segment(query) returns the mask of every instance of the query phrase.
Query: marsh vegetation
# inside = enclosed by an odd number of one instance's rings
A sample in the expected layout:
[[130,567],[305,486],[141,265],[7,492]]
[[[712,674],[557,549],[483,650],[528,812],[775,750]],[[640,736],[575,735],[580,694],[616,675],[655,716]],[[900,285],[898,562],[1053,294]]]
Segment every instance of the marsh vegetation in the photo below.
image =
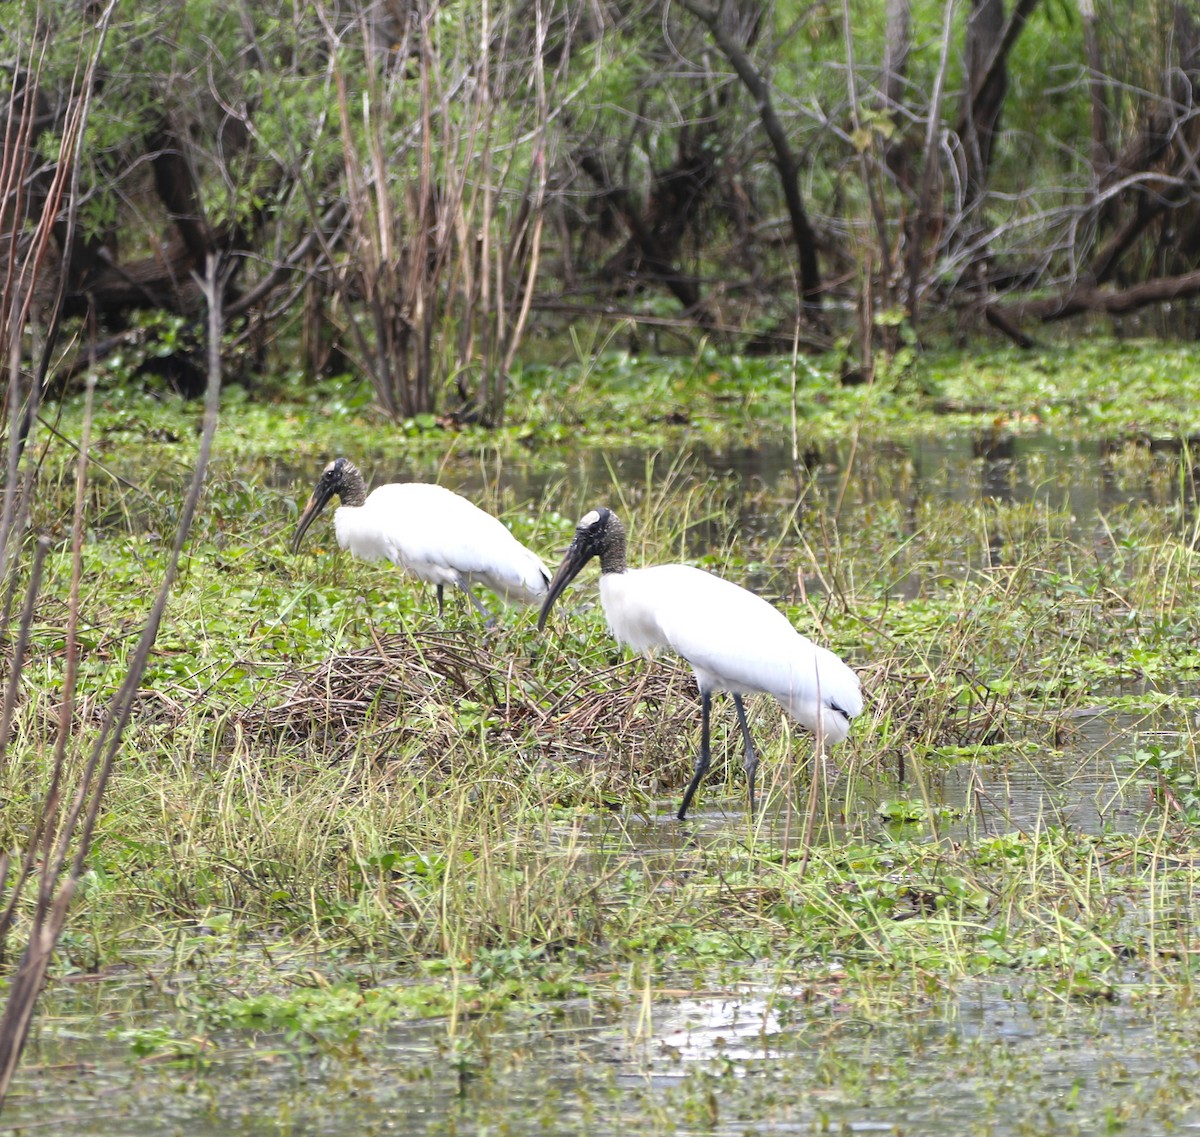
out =
[[[819,374],[793,387],[765,369],[641,367],[613,358],[528,375],[529,406],[501,433],[387,427],[353,386],[321,391],[319,407],[226,398],[207,485],[106,792],[10,1111],[13,1123],[54,1117],[64,1094],[77,1132],[111,1132],[114,1116],[163,1116],[163,1132],[386,1131],[403,1107],[409,1131],[446,1132],[500,1115],[513,1130],[820,1128],[855,1123],[939,1132],[1099,1131],[1152,1132],[1195,1115],[1186,1034],[1194,994],[1197,620],[1193,411],[1174,378],[1192,357],[1145,346],[1045,353],[1032,368],[1008,353],[916,365],[895,388],[828,391]],[[747,817],[736,718],[717,702],[714,769],[686,826],[672,819],[699,737],[694,685],[685,665],[617,655],[584,577],[542,637],[529,610],[508,610],[490,634],[462,597],[438,621],[432,594],[393,570],[342,555],[323,516],[291,554],[297,511],[326,457],[351,446],[371,481],[429,478],[468,493],[553,561],[585,508],[606,500],[629,518],[634,564],[683,559],[752,586],[860,670],[868,703],[849,740],[814,781],[810,745],[765,697],[749,707],[762,752],[763,813]],[[161,581],[184,478],[195,463],[200,410],[173,398],[101,392],[91,419],[75,721],[81,756],[133,654],[148,595]],[[63,404],[41,442],[31,526],[50,535],[3,771],[3,845],[22,849],[45,806],[66,657],[74,451],[85,424],[83,400]],[[29,897],[17,905],[10,943],[37,917]],[[623,436],[584,428],[625,415]]]
[[[6,367],[0,524],[0,1094],[7,1123],[85,1132],[657,1131],[1154,1132],[1198,1122],[1193,1085],[1198,627],[1195,348],[1125,339],[1137,331],[1193,336],[1199,259],[1200,22],[1184,2],[1094,3],[586,4],[116,5],[0,4],[0,356]],[[585,510],[606,503],[629,525],[632,564],[682,560],[751,587],[858,669],[867,703],[846,745],[822,761],[769,698],[750,706],[764,810],[747,815],[735,716],[717,702],[714,767],[683,826],[672,819],[700,733],[689,669],[615,652],[587,578],[559,603],[551,636],[516,608],[488,630],[461,596],[439,618],[431,595],[390,567],[341,556],[323,515],[297,555],[289,544],[316,473],[339,453],[358,461],[372,484],[420,478],[460,490],[553,563]],[[1059,320],[1088,315],[1073,344],[1033,343]]]

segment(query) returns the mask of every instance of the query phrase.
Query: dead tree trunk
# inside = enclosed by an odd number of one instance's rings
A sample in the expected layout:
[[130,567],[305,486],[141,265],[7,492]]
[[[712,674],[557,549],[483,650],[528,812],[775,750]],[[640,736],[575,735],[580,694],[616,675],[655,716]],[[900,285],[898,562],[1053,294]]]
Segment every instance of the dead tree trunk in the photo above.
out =
[[960,113],[959,132],[968,147],[968,175],[981,189],[986,186],[995,135],[998,129],[1008,85],[1007,59],[1039,0],[1019,0],[1011,17],[1005,22],[1003,0],[973,0],[973,10],[968,22],[967,37],[968,74],[963,106]]
[[[966,71],[958,127],[965,157],[965,200],[954,243],[963,249],[977,242],[977,235],[984,225],[980,208],[987,190],[995,143],[1008,89],[1008,57],[1038,0],[1018,0],[1011,18],[1006,21],[1004,0],[973,0],[966,31]],[[992,252],[987,242],[979,242],[978,247],[972,250],[964,276],[984,299],[985,312],[990,308],[987,298],[989,292],[988,275]],[[996,325],[997,316],[989,315],[991,322]]]
[[209,254],[215,251],[211,233],[205,220],[196,179],[179,138],[169,122],[163,119],[146,137],[146,152],[150,154],[156,190],[193,263],[193,272],[201,272]]
[[1008,83],[1007,72],[1003,59],[998,59],[998,66],[990,68],[989,63],[993,55],[997,55],[1003,33],[1005,17],[1003,0],[972,0],[971,11],[967,21],[965,51],[966,69],[958,129],[965,153],[968,208],[981,198],[986,187],[995,133],[998,127]]
[[813,310],[820,309],[822,292],[816,237],[807,217],[799,187],[799,168],[783,127],[775,111],[768,82],[754,65],[740,43],[731,35],[721,19],[719,9],[695,0],[682,0],[683,6],[705,24],[718,47],[726,57],[753,98],[766,134],[772,148],[774,162],[779,174],[797,249],[800,273],[801,295],[805,306]]
[[703,300],[703,295],[696,280],[676,267],[672,250],[638,208],[627,187],[612,183],[604,164],[594,153],[584,153],[578,157],[580,167],[600,188],[607,203],[621,219],[630,233],[638,255],[648,273],[660,281],[676,298],[688,314],[704,327],[712,327],[715,323]]
[[911,50],[911,0],[887,0],[886,13],[885,47],[879,86],[879,92],[882,110],[891,117],[897,128],[897,135],[886,145],[885,162],[899,185],[906,187],[911,183],[910,148],[904,135],[904,124],[899,113],[905,104],[905,91],[908,61]]

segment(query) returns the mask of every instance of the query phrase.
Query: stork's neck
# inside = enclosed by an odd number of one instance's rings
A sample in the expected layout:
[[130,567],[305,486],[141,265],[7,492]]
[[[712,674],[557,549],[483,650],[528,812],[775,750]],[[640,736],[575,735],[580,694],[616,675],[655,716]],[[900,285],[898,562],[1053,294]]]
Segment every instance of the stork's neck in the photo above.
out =
[[611,515],[605,531],[600,556],[601,574],[624,573],[627,569],[627,544],[625,530],[616,515]]
[[337,491],[341,504],[345,506],[356,507],[362,506],[365,502],[367,494],[365,481],[360,471],[353,464],[347,463],[342,472]]

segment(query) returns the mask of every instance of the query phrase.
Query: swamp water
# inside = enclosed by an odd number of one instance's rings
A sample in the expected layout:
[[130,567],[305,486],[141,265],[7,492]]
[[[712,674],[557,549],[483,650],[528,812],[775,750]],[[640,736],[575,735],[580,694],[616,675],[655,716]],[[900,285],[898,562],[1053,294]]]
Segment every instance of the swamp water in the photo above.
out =
[[[121,1135],[449,1133],[783,1133],[1008,1134],[1200,1131],[1200,1011],[1139,985],[1136,996],[1092,1003],[1054,1000],[1024,980],[959,982],[951,995],[917,975],[898,980],[917,990],[921,1014],[890,1012],[843,984],[835,961],[824,980],[795,983],[768,964],[748,965],[749,979],[730,989],[695,989],[696,976],[681,976],[679,989],[648,988],[642,1004],[615,1009],[572,1000],[455,1024],[439,1018],[385,1030],[336,1048],[247,1032],[216,1036],[194,1054],[136,1056],[126,1034],[172,1023],[175,1003],[127,977],[60,985],[49,994],[1,1126],[26,1132]],[[1192,486],[1175,455],[1140,452],[1132,462],[1114,460],[1112,446],[1036,436],[996,441],[951,436],[861,448],[846,479],[845,450],[804,457],[818,512],[839,501],[843,554],[854,569],[853,533],[877,540],[881,517],[899,522],[907,543],[882,572],[873,559],[871,586],[908,599],[935,581],[1019,556],[1023,531],[988,526],[989,503],[1001,502],[1063,541],[1103,558],[1119,539],[1124,514],[1142,507],[1175,510],[1183,526],[1192,511]],[[1134,825],[1145,799],[1112,761],[1147,737],[1172,738],[1180,724],[1168,704],[1147,714],[1098,705],[1079,709],[1052,765],[1027,757],[952,766],[928,774],[926,792],[949,812],[940,836],[955,838],[1056,824],[1091,833]],[[658,481],[706,477],[736,520],[735,532],[721,533],[703,515],[683,536],[690,548],[784,548],[772,539],[795,481],[789,447],[747,451],[694,451],[682,462],[643,453],[580,455],[552,475],[507,464],[500,479],[518,500],[538,500],[549,491],[582,511],[636,487],[649,500]],[[720,803],[714,791],[685,830],[670,817],[595,819],[590,829],[597,848],[619,846],[647,871],[678,862],[712,835],[746,824],[736,801]],[[921,512],[955,510],[988,529],[987,540],[958,562],[920,546]],[[794,568],[784,552],[748,558],[746,577],[770,595],[793,591]],[[374,470],[374,480],[429,477],[477,493],[492,482],[477,470]],[[895,783],[855,796],[855,808],[870,813]],[[779,835],[784,819],[765,818],[762,837]],[[806,578],[806,589],[818,598],[824,584],[818,574]],[[311,471],[295,474],[296,494],[306,493]],[[822,836],[836,841],[837,822]]]
[[[918,1013],[896,1016],[870,1008],[831,971],[827,980],[791,988],[784,977],[767,989],[675,991],[644,1006],[612,1012],[577,1000],[476,1023],[455,1037],[444,1020],[428,1020],[388,1031],[359,1046],[319,1053],[275,1036],[216,1036],[210,1056],[174,1068],[162,1059],[133,1062],[119,1039],[94,1034],[115,995],[123,1027],[132,1018],[118,991],[95,991],[77,1011],[83,1036],[75,1035],[69,1014],[37,1038],[6,1111],[5,1126],[14,1130],[114,1137],[256,1137],[269,1134],[582,1134],[663,1133],[708,1134],[861,1133],[946,1135],[1123,1133],[1140,1136],[1200,1130],[1200,1011],[1179,1016],[1177,1001],[1149,996],[1090,1005],[1059,1003],[1001,983],[963,982],[952,996],[931,991]],[[171,1006],[151,999],[137,1018],[169,1022]]]
[[[1028,555],[1028,541],[1105,560],[1142,509],[1172,514],[1180,530],[1195,523],[1196,484],[1187,456],[1176,442],[1072,440],[1037,432],[1025,436],[925,435],[908,443],[874,442],[856,448],[847,477],[848,446],[803,451],[796,462],[789,444],[730,449],[692,448],[685,457],[641,451],[581,453],[550,476],[509,464],[502,477],[516,499],[538,501],[545,493],[576,503],[578,517],[595,505],[654,500],[664,485],[705,478],[722,504],[718,520],[701,517],[684,533],[685,556],[700,556],[714,547],[747,551],[741,581],[770,598],[798,595],[797,576],[818,604],[825,589],[819,519],[839,504],[840,555],[861,589],[910,599],[950,578],[1012,563]],[[1112,761],[1158,739],[1167,747],[1181,733],[1181,715],[1164,697],[1193,691],[1195,683],[1166,686],[1141,680],[1106,684],[1115,707],[1102,698],[1068,710],[1057,724],[1055,755],[1018,756],[996,766],[962,763],[925,773],[936,804],[977,824],[975,835],[1060,824],[1091,834],[1136,825],[1146,795]],[[949,516],[960,525],[983,528],[960,546],[923,545],[922,530],[930,516]],[[434,469],[422,473],[380,466],[376,481],[439,476],[471,496],[487,492],[488,479],[466,470],[456,479]],[[706,807],[702,793],[692,820],[716,828],[741,819],[737,800]],[[897,789],[894,782],[860,789],[859,811],[869,813]],[[776,535],[791,526],[808,542],[811,563],[797,567],[795,539]],[[895,555],[877,549],[895,522],[900,531]],[[939,835],[961,840],[967,827],[950,824]],[[1121,709],[1129,697],[1149,701],[1149,709]],[[584,588],[576,603],[594,604],[594,588]],[[856,568],[858,533],[869,547]],[[717,699],[715,717],[726,716],[725,700]],[[839,766],[830,768],[835,799]],[[801,738],[796,747],[803,754],[810,743]]]

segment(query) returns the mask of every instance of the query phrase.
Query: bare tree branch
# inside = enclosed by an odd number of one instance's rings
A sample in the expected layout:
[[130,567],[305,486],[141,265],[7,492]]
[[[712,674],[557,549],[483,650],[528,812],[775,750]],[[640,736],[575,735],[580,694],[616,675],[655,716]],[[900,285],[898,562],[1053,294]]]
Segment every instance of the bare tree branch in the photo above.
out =
[[925,235],[929,227],[933,188],[938,166],[940,118],[950,54],[952,22],[955,0],[945,0],[941,41],[941,56],[936,76],[927,125],[924,159],[915,220],[910,234],[908,270],[907,305],[910,320],[915,324],[917,319],[919,295],[918,288]]
[[696,0],[681,0],[682,6],[705,24],[718,47],[726,57],[753,98],[765,131],[772,147],[775,164],[779,173],[799,258],[801,293],[806,305],[816,308],[820,307],[822,290],[815,232],[810,225],[800,192],[798,165],[789,143],[786,132],[774,108],[768,83],[738,42],[729,34],[721,22],[719,9]]
[[1109,314],[1125,314],[1151,305],[1200,294],[1200,271],[1175,276],[1158,278],[1121,290],[1103,289],[1091,284],[1082,285],[1060,296],[1048,299],[1023,301],[997,308],[998,315],[1010,322],[1032,319],[1047,323],[1088,312],[1101,312]]

